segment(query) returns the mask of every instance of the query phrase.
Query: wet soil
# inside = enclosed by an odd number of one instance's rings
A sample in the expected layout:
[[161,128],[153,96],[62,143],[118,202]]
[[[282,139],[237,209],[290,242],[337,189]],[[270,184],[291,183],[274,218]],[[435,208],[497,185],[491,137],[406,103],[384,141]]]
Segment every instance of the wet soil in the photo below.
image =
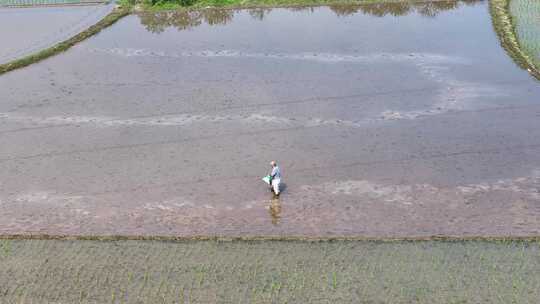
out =
[[[435,9],[371,6],[337,10],[333,8],[203,11],[193,19],[186,13],[162,13],[128,16],[108,29],[59,56],[0,77],[0,233],[171,235],[266,235],[391,237],[442,235],[524,236],[540,234],[540,172],[539,83],[509,59],[492,29],[487,2],[474,2]],[[276,159],[282,168],[285,189],[277,202],[260,178],[266,174],[269,160]]]

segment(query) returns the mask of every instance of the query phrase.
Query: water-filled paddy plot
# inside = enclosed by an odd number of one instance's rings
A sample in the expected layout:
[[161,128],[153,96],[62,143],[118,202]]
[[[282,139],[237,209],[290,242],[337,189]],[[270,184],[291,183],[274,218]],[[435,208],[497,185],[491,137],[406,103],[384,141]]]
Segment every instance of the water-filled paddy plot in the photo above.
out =
[[[71,0],[59,1],[22,1],[0,0],[0,37],[2,40],[2,45],[0,49],[0,65],[34,54],[44,49],[66,40],[75,35],[83,31],[97,22],[113,10],[114,4],[104,5],[91,5],[44,7],[36,7],[28,8],[23,6],[35,3],[45,5],[53,5],[59,3],[65,3]],[[14,4],[16,7],[6,7]]]
[[[98,35],[53,58],[0,77],[0,181],[0,233],[181,235],[253,235],[397,237],[439,235],[538,235],[540,215],[540,130],[538,126],[540,91],[539,83],[508,56],[494,31],[487,1],[450,2],[418,4],[391,4],[355,7],[345,6],[294,9],[218,10],[149,13],[128,16]],[[287,187],[277,202],[259,178],[267,174],[269,159],[279,160]]]

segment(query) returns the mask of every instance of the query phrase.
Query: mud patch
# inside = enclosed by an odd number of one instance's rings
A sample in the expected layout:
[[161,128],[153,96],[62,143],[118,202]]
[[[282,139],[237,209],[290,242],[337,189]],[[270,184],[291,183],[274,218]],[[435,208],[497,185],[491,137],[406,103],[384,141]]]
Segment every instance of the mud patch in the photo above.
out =
[[168,52],[159,50],[120,48],[105,49],[93,48],[88,48],[88,52],[100,52],[125,57],[159,57],[174,58],[191,57],[214,58],[241,58],[266,59],[281,60],[304,61],[311,61],[319,63],[340,63],[371,64],[375,62],[418,62],[427,63],[468,64],[467,60],[463,58],[446,56],[441,54],[419,53],[411,53],[405,54],[381,53],[369,55],[362,55],[331,53],[299,53],[295,54],[281,53],[253,53],[234,50],[220,50],[216,51],[212,50],[195,51],[175,52]]
[[534,170],[532,175],[528,177],[524,177],[508,180],[501,180],[490,183],[473,184],[460,186],[454,188],[442,187],[438,187],[428,184],[400,185],[388,185],[375,183],[364,180],[354,180],[334,182],[316,186],[303,186],[302,189],[306,191],[317,191],[334,195],[342,195],[353,196],[367,200],[380,200],[386,202],[408,205],[418,204],[419,205],[426,205],[437,199],[450,202],[470,204],[484,196],[492,194],[500,191],[510,195],[519,195],[520,198],[540,202],[540,179]]
[[[131,235],[135,234],[188,236],[207,235],[230,236],[253,235],[263,236],[282,235],[331,237],[338,236],[400,237],[417,237],[439,235],[482,236],[500,236],[509,233],[518,236],[528,236],[537,234],[540,221],[540,177],[535,172],[530,176],[498,181],[452,187],[443,187],[427,184],[395,184],[379,183],[366,180],[349,180],[288,188],[279,199],[270,199],[269,194],[253,200],[244,202],[210,202],[179,196],[161,200],[151,199],[164,195],[157,190],[131,193],[105,193],[98,195],[53,194],[45,191],[3,197],[0,205],[2,225],[0,232],[7,234],[28,233],[36,230],[50,234]],[[134,197],[129,206],[116,204],[118,198],[127,196]]]

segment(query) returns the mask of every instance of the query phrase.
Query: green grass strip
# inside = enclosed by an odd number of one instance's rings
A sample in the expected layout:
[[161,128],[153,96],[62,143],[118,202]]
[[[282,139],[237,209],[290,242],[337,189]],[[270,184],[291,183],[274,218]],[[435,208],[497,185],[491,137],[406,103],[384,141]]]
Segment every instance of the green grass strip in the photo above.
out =
[[331,236],[327,237],[311,236],[280,235],[276,236],[255,236],[251,235],[241,236],[212,236],[208,235],[194,236],[171,236],[149,235],[62,235],[40,234],[0,234],[0,240],[59,240],[82,241],[178,241],[182,242],[187,241],[222,241],[226,242],[261,241],[288,241],[295,242],[299,241],[310,242],[354,241],[393,242],[407,242],[440,241],[452,242],[473,241],[506,242],[516,241],[535,242],[540,242],[540,236],[465,236],[439,235],[416,237],[377,237],[355,236]]
[[113,24],[123,17],[129,14],[130,10],[126,8],[117,8],[98,22],[82,32],[70,38],[51,47],[19,59],[0,65],[0,75],[4,74],[11,71],[25,67],[53,56],[67,50],[76,44],[98,33],[102,30]]
[[537,79],[540,80],[540,68],[535,66],[534,61],[527,53],[522,50],[516,32],[515,25],[512,19],[509,8],[510,0],[491,0],[489,3],[493,26],[502,46],[513,60],[522,68],[526,70]]

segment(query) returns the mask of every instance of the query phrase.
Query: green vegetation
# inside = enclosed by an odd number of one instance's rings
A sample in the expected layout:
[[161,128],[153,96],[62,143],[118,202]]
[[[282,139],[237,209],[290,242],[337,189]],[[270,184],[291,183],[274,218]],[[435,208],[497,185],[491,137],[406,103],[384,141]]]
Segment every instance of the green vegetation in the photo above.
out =
[[105,17],[97,23],[80,33],[65,41],[31,55],[0,65],[0,75],[29,65],[45,59],[67,50],[76,44],[98,33],[105,28],[113,24],[123,17],[130,13],[129,9],[125,8],[118,8]]
[[540,243],[536,241],[428,241],[423,242],[331,241],[316,242],[284,241],[93,241],[67,240],[5,240],[0,240],[0,302],[5,303],[332,303],[534,303],[540,296]]
[[[502,46],[518,65],[540,80],[540,67],[534,64],[537,60],[531,52],[527,52],[528,48],[526,47],[522,47],[519,37],[516,31],[516,21],[510,12],[510,0],[492,0],[489,2],[493,25],[498,36]],[[529,31],[531,29],[521,28],[521,32]]]
[[509,9],[515,29],[516,34],[520,45],[524,52],[528,54],[537,68],[540,68],[540,1],[534,0],[512,0],[510,3]]

